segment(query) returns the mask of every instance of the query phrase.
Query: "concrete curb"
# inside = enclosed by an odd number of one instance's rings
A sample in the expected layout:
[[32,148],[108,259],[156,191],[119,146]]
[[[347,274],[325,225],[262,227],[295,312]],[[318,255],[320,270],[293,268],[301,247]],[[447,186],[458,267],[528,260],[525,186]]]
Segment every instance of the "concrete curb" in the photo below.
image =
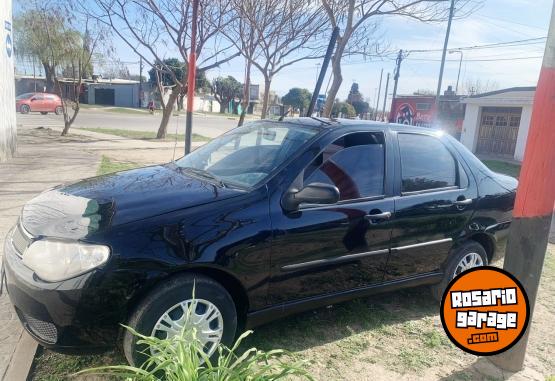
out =
[[29,375],[38,347],[37,343],[27,332],[23,331],[4,377],[4,380],[9,381],[26,381]]

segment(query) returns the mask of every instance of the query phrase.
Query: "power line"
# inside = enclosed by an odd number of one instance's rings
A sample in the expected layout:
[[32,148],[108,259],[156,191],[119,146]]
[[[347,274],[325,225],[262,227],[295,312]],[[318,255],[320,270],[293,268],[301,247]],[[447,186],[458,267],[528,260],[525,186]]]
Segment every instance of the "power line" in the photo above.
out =
[[[480,49],[484,49],[502,47],[519,46],[536,44],[541,43],[548,37],[539,37],[527,39],[502,42],[486,44],[461,47],[454,47],[448,49],[450,50],[463,50]],[[409,50],[408,53],[436,52],[440,52],[444,49],[419,49],[417,50]]]
[[[531,56],[529,57],[509,57],[505,58],[489,59],[469,59],[463,60],[466,62],[484,62],[505,61],[516,60],[539,59],[544,57],[542,56]],[[405,59],[415,61],[438,62],[442,60],[438,59],[434,59],[416,58],[409,58],[411,57]],[[457,62],[460,60],[447,60],[445,61],[452,62]]]

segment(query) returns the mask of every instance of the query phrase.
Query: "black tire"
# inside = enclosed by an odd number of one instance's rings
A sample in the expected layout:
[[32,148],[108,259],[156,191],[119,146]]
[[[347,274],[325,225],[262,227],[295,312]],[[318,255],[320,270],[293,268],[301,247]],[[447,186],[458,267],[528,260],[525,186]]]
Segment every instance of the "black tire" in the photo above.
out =
[[57,106],[55,109],[55,114],[57,115],[61,115],[63,112],[63,108],[61,106]]
[[49,112],[44,112],[44,111],[40,113],[43,115],[47,115],[48,113]]
[[20,106],[20,110],[21,114],[28,114],[30,111],[30,107],[28,105],[24,104]]
[[[163,313],[178,303],[192,298],[194,287],[195,298],[207,300],[216,306],[222,315],[223,325],[223,333],[221,343],[229,347],[233,344],[237,327],[237,313],[233,299],[224,287],[212,279],[198,274],[187,274],[170,279],[148,294],[135,310],[127,324],[136,331],[147,336],[151,335],[154,326]],[[147,348],[137,344],[137,337],[125,329],[123,337],[123,350],[130,365],[139,366],[145,362],[147,358],[142,352]]]
[[431,291],[433,296],[436,300],[441,302],[442,297],[445,290],[451,281],[455,276],[455,270],[464,257],[471,253],[479,254],[482,259],[484,266],[488,265],[488,260],[486,252],[483,246],[477,242],[473,241],[468,241],[461,246],[454,250],[456,251],[449,257],[451,257],[445,269],[444,276],[441,282],[435,285],[431,286]]

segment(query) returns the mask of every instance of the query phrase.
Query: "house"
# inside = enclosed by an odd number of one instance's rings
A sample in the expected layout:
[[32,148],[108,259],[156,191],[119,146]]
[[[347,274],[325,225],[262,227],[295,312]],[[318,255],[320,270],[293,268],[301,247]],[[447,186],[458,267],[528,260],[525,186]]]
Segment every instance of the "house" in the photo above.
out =
[[479,156],[497,156],[522,161],[531,118],[535,87],[514,87],[471,96],[461,101],[467,106],[462,128],[461,142],[468,148]]

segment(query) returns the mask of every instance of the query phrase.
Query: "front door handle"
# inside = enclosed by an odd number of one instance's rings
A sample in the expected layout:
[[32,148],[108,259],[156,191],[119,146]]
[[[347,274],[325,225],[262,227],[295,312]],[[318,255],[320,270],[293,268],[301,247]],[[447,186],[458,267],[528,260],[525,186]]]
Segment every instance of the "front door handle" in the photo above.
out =
[[365,219],[369,221],[371,223],[378,223],[375,221],[379,221],[386,220],[390,219],[392,215],[391,212],[382,212],[384,213],[369,214],[365,215]]

